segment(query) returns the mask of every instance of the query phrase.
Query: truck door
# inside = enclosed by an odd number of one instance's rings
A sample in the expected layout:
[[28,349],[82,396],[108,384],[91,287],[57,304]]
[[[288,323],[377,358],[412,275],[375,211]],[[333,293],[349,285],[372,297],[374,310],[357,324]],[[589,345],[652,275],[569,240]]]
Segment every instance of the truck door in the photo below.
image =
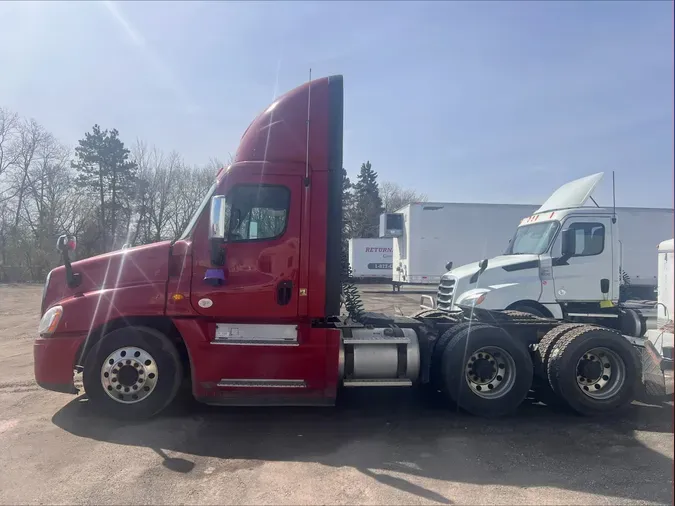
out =
[[[194,244],[191,301],[193,308],[202,315],[237,321],[252,319],[256,321],[294,319],[298,314],[298,283],[301,194],[301,178],[297,176],[288,176],[267,174],[264,185],[247,182],[234,182],[226,191],[229,234],[224,249],[226,254],[221,285],[214,285],[205,280],[206,271],[211,268],[210,253],[205,233],[196,235],[205,239],[198,244]],[[208,227],[208,223],[201,222],[199,226]]]
[[[556,299],[560,301],[599,301],[606,298],[613,299],[612,289],[613,281],[619,275],[614,273],[615,268],[613,260],[612,245],[612,223],[610,217],[588,216],[572,216],[564,222],[562,228],[555,241],[552,250],[552,266]],[[566,255],[562,254],[563,235],[567,229],[571,232],[569,236],[573,241],[572,251]],[[608,279],[609,292],[606,296],[602,294],[601,284],[602,279]]]

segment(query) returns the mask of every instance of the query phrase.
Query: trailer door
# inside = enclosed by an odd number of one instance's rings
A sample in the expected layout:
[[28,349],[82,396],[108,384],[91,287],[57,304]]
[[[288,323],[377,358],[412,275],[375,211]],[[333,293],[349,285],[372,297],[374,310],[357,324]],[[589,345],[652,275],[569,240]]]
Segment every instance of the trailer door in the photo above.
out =
[[[608,298],[612,299],[612,281],[619,275],[614,273],[614,266],[612,250],[612,223],[610,217],[590,216],[572,216],[563,223],[562,232],[558,234],[552,250],[553,262],[553,274],[556,299],[561,302],[576,301],[598,301]],[[574,242],[573,254],[566,256],[562,256],[562,236],[569,229]],[[603,295],[601,287],[603,278],[608,280],[609,291],[608,295]]]

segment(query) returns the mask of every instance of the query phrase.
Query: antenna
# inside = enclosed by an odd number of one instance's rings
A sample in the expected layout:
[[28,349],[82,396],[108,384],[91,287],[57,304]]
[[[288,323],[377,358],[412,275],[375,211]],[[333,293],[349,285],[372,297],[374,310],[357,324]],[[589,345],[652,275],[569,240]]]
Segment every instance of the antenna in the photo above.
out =
[[307,126],[306,141],[306,157],[305,178],[304,183],[306,187],[309,186],[309,160],[310,126],[311,98],[311,67],[309,70],[308,99],[308,106],[306,126]]
[[616,224],[616,206],[615,185],[615,171],[612,171],[612,183],[613,203],[613,215],[612,222]]

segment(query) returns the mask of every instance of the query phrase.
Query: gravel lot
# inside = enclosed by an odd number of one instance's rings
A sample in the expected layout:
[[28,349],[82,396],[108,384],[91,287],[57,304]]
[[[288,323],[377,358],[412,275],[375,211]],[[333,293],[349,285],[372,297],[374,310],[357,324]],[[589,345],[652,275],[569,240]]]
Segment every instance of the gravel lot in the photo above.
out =
[[[93,416],[84,398],[40,390],[33,381],[32,343],[39,318],[40,286],[0,286],[0,450],[6,457],[0,479],[0,504],[72,503],[117,504],[491,504],[673,504],[673,407],[634,404],[625,414],[603,421],[584,419],[528,402],[514,418],[485,421],[442,407],[411,390],[366,392],[355,390],[341,394],[336,408],[213,408],[182,400],[165,414],[146,423],[122,424]],[[368,310],[409,313],[417,309],[418,293],[389,294],[389,287],[365,286],[363,292]]]

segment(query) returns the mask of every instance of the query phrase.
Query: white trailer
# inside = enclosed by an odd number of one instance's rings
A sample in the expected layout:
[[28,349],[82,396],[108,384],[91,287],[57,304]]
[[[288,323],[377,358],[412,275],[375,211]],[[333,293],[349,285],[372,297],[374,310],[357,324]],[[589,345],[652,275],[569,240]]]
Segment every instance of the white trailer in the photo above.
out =
[[353,238],[349,240],[349,261],[352,272],[352,277],[358,279],[382,280],[387,281],[391,279],[392,273],[392,238]]
[[[395,287],[405,284],[439,284],[442,275],[448,270],[446,266],[450,261],[455,265],[461,265],[479,258],[485,258],[501,254],[506,248],[520,220],[535,211],[537,206],[531,205],[428,202],[409,204],[396,212],[403,218],[398,220],[402,227],[398,237],[393,237],[393,266],[392,281]],[[381,231],[381,235],[390,234],[395,230],[390,227],[385,231]]]
[[646,336],[654,345],[660,355],[672,361],[673,359],[673,349],[674,333],[673,322],[675,310],[674,301],[674,293],[675,277],[673,265],[675,261],[674,252],[674,239],[661,242],[658,247],[658,287],[657,310],[657,322],[656,329],[648,330]]

